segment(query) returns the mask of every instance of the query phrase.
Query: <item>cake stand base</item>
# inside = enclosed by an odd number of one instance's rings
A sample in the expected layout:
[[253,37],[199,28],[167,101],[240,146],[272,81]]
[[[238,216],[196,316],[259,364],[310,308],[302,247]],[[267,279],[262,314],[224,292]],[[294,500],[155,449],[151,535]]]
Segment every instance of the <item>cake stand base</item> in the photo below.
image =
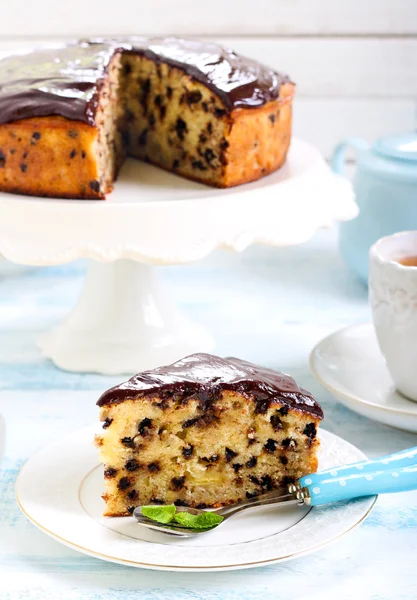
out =
[[174,304],[157,279],[154,268],[132,260],[123,259],[108,263],[92,263],[89,267],[85,283],[77,304],[65,321],[52,331],[40,337],[39,344],[43,354],[64,370],[79,372],[98,372],[109,375],[126,373],[131,374],[172,362],[194,352],[209,351],[214,347],[213,337],[204,328],[189,321]]

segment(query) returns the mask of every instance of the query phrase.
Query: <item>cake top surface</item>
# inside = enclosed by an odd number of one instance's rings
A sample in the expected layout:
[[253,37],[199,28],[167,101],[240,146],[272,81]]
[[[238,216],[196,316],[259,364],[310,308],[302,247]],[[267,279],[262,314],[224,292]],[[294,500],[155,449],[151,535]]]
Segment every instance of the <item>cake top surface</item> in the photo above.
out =
[[170,396],[174,394],[198,395],[202,397],[203,402],[208,403],[219,397],[223,390],[230,390],[253,397],[260,411],[264,412],[272,404],[277,401],[291,408],[310,413],[322,420],[323,414],[321,407],[309,392],[299,387],[291,376],[235,358],[222,358],[212,355],[200,353],[188,356],[170,365],[139,373],[127,381],[106,391],[96,403],[101,407],[106,405],[154,395]]
[[282,75],[255,61],[238,55],[231,50],[212,43],[176,38],[147,38],[134,37],[124,39],[102,40],[86,40],[65,45],[48,45],[36,50],[0,55],[0,123],[32,117],[59,115],[70,119],[82,121],[93,125],[97,105],[98,87],[105,76],[110,60],[116,51],[131,52],[144,55],[153,60],[167,63],[182,70],[211,89],[220,97],[227,109],[256,107],[278,98],[281,84],[290,81],[286,75]]

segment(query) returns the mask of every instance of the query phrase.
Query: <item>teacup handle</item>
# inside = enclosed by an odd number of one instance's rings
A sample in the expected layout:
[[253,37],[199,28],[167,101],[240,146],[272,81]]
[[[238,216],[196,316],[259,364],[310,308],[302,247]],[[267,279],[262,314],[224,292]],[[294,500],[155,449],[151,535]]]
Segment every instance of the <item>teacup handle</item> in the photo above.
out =
[[369,148],[369,144],[364,140],[360,138],[347,138],[335,147],[331,159],[331,166],[334,171],[339,174],[345,175],[345,171],[344,167],[345,163],[345,155],[348,148],[352,148],[358,153],[365,150]]

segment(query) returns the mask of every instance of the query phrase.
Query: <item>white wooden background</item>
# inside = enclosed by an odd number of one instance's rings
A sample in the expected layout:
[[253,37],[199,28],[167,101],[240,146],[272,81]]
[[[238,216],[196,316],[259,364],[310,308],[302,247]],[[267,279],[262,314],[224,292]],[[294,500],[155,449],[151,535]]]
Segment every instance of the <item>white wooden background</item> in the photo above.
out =
[[44,39],[71,38],[76,36],[137,34],[204,36],[229,45],[239,51],[289,73],[297,85],[294,121],[294,130],[297,135],[314,143],[328,156],[336,143],[346,136],[363,136],[369,140],[386,133],[415,129],[417,124],[417,0],[145,0],[73,0],[61,2],[54,0],[1,0],[0,47],[5,48],[36,43]]

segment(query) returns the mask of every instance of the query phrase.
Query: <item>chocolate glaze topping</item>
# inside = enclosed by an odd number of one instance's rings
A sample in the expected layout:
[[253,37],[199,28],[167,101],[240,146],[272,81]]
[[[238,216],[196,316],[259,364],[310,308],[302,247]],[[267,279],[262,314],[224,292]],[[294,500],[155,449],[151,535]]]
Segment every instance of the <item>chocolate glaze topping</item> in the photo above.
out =
[[137,399],[154,395],[162,397],[180,396],[195,397],[204,405],[208,405],[219,397],[223,390],[232,390],[243,395],[253,397],[257,405],[257,411],[261,413],[266,412],[270,405],[276,403],[286,405],[290,408],[309,413],[322,420],[323,416],[322,409],[309,392],[299,387],[289,375],[269,369],[235,358],[222,358],[207,354],[193,354],[171,365],[140,373],[118,386],[112,388],[104,393],[97,402],[99,407],[132,399]]
[[279,74],[252,60],[239,56],[232,51],[212,43],[174,38],[130,38],[123,40],[93,40],[63,45],[53,45],[32,51],[0,56],[0,123],[32,117],[58,115],[93,125],[98,102],[98,91],[114,54],[119,51],[141,54],[155,61],[167,63],[184,71],[192,77],[206,85],[222,100],[228,110],[240,107],[258,107],[278,97],[281,84],[289,81],[288,76]]

